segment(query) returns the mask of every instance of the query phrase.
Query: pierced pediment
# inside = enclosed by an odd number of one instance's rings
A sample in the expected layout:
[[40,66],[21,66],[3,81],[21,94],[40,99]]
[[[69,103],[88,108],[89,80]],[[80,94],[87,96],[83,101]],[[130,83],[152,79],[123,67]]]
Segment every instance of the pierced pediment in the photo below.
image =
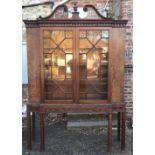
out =
[[46,17],[41,17],[41,16],[36,20],[24,20],[24,22],[26,25],[26,27],[39,27],[62,26],[68,27],[73,26],[85,26],[90,27],[88,26],[94,27],[98,26],[103,27],[125,27],[127,22],[127,20],[116,20],[108,16],[108,11],[106,16],[104,16],[92,5],[88,5],[81,7],[82,6],[78,7],[79,6],[75,5],[72,7],[66,7],[68,6],[64,4],[58,6],[53,10],[51,14]]
[[72,8],[71,6],[70,8],[65,5],[59,5],[59,7],[58,5],[50,15],[46,17],[41,17],[41,15],[38,19],[39,21],[39,19],[43,20],[46,19],[44,20],[60,19],[113,19],[109,17],[107,17],[108,13],[108,11],[106,17],[100,14],[100,12],[92,5],[87,5],[83,7],[77,7],[75,4]]

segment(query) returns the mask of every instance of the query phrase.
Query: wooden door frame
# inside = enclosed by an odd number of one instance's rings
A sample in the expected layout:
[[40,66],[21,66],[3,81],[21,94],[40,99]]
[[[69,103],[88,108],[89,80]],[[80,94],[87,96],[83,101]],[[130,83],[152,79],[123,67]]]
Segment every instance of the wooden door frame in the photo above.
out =
[[[75,55],[75,38],[74,36],[76,35],[75,32],[75,27],[64,27],[60,26],[62,27],[41,27],[40,30],[40,48],[41,64],[41,102],[45,103],[44,104],[48,103],[53,104],[58,103],[62,104],[69,103],[74,103],[75,101],[74,102],[75,96],[75,88],[74,84],[73,85],[73,100],[69,99],[71,100],[66,99],[62,100],[49,100],[45,99],[45,96],[44,91],[45,93],[44,89],[45,91],[44,84],[45,84],[44,79],[44,58],[43,54],[44,56],[43,43],[43,31],[46,30],[71,30],[73,31],[73,61],[74,63]],[[72,82],[73,84],[74,82],[75,76],[75,62],[73,65],[74,70],[73,68],[72,77]]]
[[[111,44],[112,44],[111,39],[112,38],[111,27],[89,27],[89,29],[94,30],[108,30],[109,32],[109,41],[108,60],[108,99],[106,100],[94,100],[96,101],[90,100],[83,100],[79,99],[79,46],[78,48],[79,42],[79,31],[82,30],[88,30],[88,27],[41,27],[40,30],[40,47],[41,65],[41,102],[45,103],[56,104],[58,103],[63,104],[69,103],[84,104],[105,104],[109,103],[111,91],[109,85],[110,87],[110,80],[109,82],[110,72],[110,68],[109,66],[110,62]],[[47,100],[45,99],[44,90],[44,68],[43,49],[43,31],[45,30],[72,30],[73,32],[73,71],[72,75],[73,87],[73,100],[64,100]]]
[[[85,100],[79,99],[79,84],[80,84],[79,80],[79,76],[76,76],[78,77],[77,82],[77,97],[78,95],[77,99],[79,104],[105,104],[109,103],[111,94],[111,90],[109,86],[110,86],[110,64],[109,66],[110,62],[110,55],[111,51],[112,39],[112,34],[111,29],[113,28],[109,27],[95,27],[91,26],[93,27],[89,27],[89,30],[105,30],[109,31],[109,40],[108,55],[108,96],[107,100]],[[88,27],[76,27],[76,50],[77,56],[76,54],[76,59],[78,59],[77,64],[78,72],[77,74],[79,75],[79,46],[78,48],[79,42],[79,31],[82,30],[88,30]]]

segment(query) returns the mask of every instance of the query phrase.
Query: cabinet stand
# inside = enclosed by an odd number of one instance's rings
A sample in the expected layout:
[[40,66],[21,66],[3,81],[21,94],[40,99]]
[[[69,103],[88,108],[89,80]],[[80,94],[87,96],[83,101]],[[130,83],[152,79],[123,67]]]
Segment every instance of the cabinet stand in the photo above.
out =
[[[62,105],[56,105],[38,104],[28,104],[27,107],[27,145],[29,150],[33,149],[32,148],[32,132],[34,136],[35,134],[35,113],[38,113],[39,115],[40,129],[40,149],[41,151],[45,150],[45,128],[44,117],[45,113],[52,112],[59,112],[63,113],[72,112],[76,112],[76,113],[81,111],[84,112],[88,111],[88,107],[90,113],[95,112],[107,112],[108,114],[108,144],[107,148],[108,152],[111,152],[112,150],[112,115],[114,112],[118,112],[118,131],[117,129],[118,134],[118,139],[121,140],[121,149],[123,150],[125,147],[125,108],[124,104],[115,105],[111,104],[95,105],[96,109],[95,110],[94,105],[76,105],[71,107],[71,105],[68,105],[68,108],[62,108]],[[32,114],[33,123],[31,127],[31,119],[30,112],[34,112]],[[119,139],[119,136],[120,137],[122,138]],[[76,107],[79,106],[79,108]]]

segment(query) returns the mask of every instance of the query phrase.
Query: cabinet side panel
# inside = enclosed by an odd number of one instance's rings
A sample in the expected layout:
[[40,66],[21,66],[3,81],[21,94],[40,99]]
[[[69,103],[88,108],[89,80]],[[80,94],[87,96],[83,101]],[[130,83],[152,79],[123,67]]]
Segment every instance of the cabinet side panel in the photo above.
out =
[[40,40],[39,28],[28,28],[27,31],[27,44],[28,68],[28,84],[29,100],[30,104],[32,102],[39,102],[41,98],[40,95]]
[[110,93],[110,101],[114,103],[121,102],[123,101],[124,95],[123,96],[124,88],[124,60],[125,42],[125,33],[124,29],[120,28],[115,28],[113,29],[112,30],[111,47],[111,52],[109,56],[109,81],[110,87],[109,85]]

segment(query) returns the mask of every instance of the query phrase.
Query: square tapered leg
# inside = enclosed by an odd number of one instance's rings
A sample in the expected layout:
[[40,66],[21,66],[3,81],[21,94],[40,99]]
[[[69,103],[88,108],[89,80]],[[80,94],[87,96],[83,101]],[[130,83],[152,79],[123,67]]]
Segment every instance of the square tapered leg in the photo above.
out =
[[112,150],[112,113],[109,113],[108,116],[108,152],[111,152]]
[[27,147],[30,151],[32,148],[32,143],[31,130],[31,118],[29,108],[27,108],[27,121],[26,119],[27,123],[26,122],[27,126]]
[[32,112],[32,136],[34,141],[35,137],[35,128],[36,130],[35,125],[35,112]]
[[40,149],[42,152],[45,148],[45,144],[44,143],[45,139],[43,138],[45,138],[44,133],[44,114],[42,113],[40,113]]
[[122,128],[121,133],[121,148],[122,150],[125,149],[125,121],[126,119],[125,112],[122,112],[122,123],[121,126],[122,126],[121,130]]
[[117,117],[117,140],[120,141],[121,137],[121,127],[122,113],[120,112],[118,112]]

